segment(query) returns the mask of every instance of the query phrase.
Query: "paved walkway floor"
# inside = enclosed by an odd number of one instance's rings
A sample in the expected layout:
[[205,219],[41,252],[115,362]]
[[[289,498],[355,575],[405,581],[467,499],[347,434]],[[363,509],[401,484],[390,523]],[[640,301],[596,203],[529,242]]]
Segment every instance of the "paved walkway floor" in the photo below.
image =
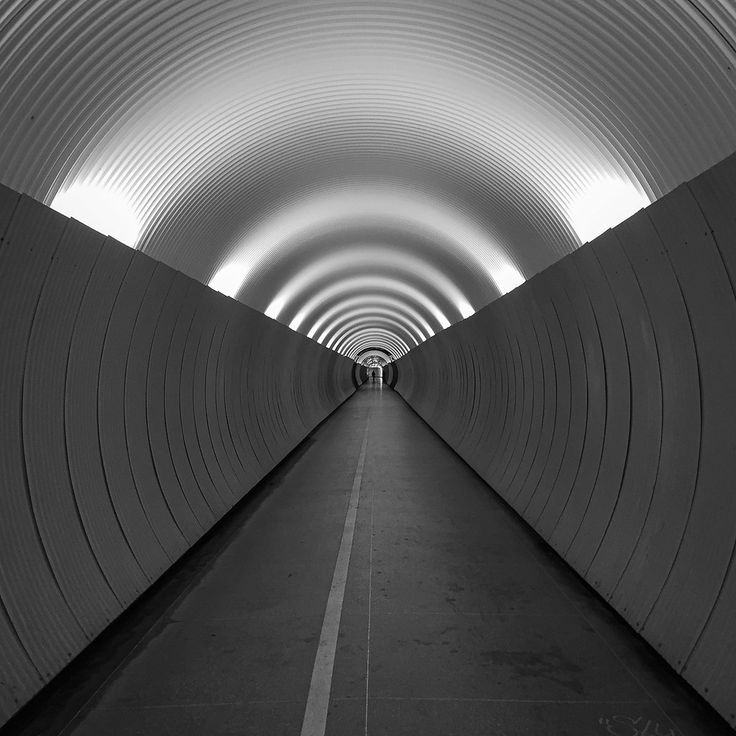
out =
[[96,645],[13,726],[14,733],[84,736],[259,734],[270,735],[573,736],[715,736],[732,732],[590,591],[389,388],[367,384],[304,442],[302,446],[165,580]]

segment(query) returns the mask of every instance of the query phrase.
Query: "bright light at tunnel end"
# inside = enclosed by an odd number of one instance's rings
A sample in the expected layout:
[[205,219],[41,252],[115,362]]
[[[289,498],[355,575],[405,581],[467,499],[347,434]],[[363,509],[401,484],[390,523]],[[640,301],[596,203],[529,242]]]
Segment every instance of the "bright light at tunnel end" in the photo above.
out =
[[141,232],[141,226],[136,213],[130,202],[122,193],[100,185],[86,184],[76,184],[57,193],[51,205],[53,209],[66,216],[77,220],[105,235],[109,236],[130,247],[135,248]]
[[582,243],[589,242],[608,229],[614,227],[641,209],[647,207],[650,203],[649,198],[632,183],[622,179],[608,178],[594,183],[572,202],[568,210],[570,221]]

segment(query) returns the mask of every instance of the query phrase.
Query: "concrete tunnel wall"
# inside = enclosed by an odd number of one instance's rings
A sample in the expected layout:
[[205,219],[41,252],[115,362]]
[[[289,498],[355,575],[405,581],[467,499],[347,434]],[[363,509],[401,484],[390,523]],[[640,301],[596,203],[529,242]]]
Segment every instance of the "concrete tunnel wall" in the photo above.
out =
[[24,196],[0,187],[0,455],[0,726],[124,610],[353,391],[352,362],[255,311]]
[[732,725],[736,725],[736,425],[736,156],[732,156],[470,317],[440,333],[398,361],[398,392],[445,440]]

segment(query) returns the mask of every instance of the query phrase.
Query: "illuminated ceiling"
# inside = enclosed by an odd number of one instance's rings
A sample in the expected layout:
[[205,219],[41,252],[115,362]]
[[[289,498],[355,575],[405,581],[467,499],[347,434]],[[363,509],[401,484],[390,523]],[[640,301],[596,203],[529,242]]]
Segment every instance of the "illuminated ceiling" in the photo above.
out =
[[496,298],[609,226],[736,150],[735,7],[731,0],[497,0],[482,2],[395,0],[388,2],[125,0],[7,0],[0,7],[1,181],[81,219],[95,214],[94,226],[352,357],[369,346],[398,354]]

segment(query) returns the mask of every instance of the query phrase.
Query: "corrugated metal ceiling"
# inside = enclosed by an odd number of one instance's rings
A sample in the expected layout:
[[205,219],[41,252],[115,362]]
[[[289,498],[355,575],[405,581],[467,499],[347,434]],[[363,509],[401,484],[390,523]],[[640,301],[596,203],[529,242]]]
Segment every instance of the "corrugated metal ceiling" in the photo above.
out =
[[130,244],[353,356],[368,345],[398,353],[487,303],[577,247],[587,237],[695,175],[736,149],[736,91],[734,82],[736,6],[728,0],[594,0],[300,2],[31,0],[5,3],[0,10],[1,182],[58,207],[73,197],[104,214],[105,198],[130,215]]

